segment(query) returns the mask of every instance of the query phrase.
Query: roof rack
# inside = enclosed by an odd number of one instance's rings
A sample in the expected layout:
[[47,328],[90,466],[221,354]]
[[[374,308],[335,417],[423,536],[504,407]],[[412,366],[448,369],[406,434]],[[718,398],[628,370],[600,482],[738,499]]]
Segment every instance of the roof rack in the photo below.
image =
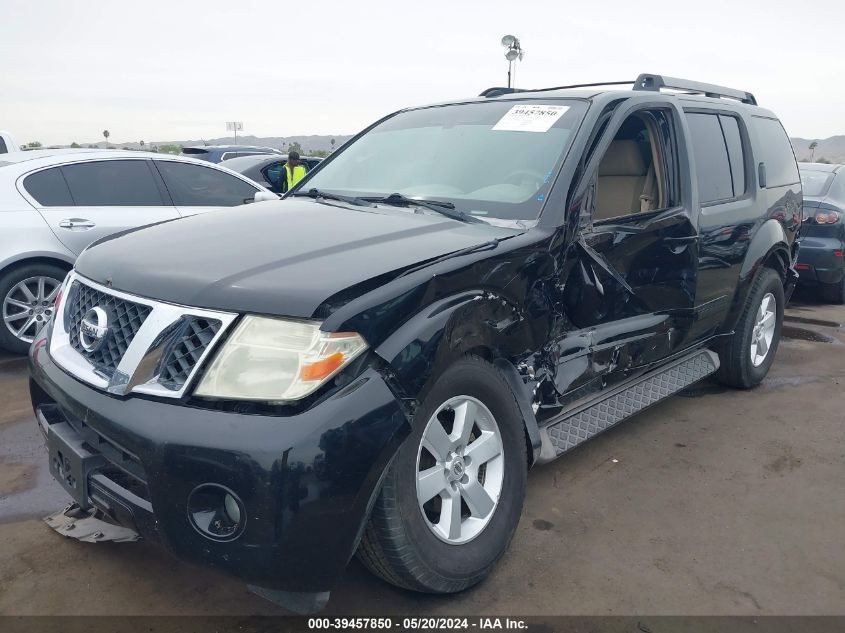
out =
[[716,85],[660,75],[646,74],[640,74],[634,84],[634,90],[659,92],[661,88],[683,90],[713,98],[727,97],[751,105],[757,105],[756,99],[752,93]]
[[650,74],[640,74],[635,81],[618,81],[577,84],[535,89],[521,89],[502,87],[492,87],[483,91],[479,96],[487,98],[492,98],[507,94],[561,90],[568,89],[623,85],[633,85],[633,90],[644,91],[658,91],[662,88],[685,90],[691,93],[700,94],[713,98],[727,97],[752,105],[758,105],[754,95],[748,92],[710,84],[665,76]]

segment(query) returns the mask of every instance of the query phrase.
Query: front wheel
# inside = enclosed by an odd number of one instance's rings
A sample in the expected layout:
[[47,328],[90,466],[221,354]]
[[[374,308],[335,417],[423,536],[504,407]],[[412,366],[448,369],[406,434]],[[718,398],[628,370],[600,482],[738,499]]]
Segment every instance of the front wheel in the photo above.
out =
[[421,403],[411,435],[404,443],[388,471],[358,551],[359,558],[375,574],[398,586],[427,593],[454,593],[480,582],[504,553],[519,522],[525,491],[527,460],[522,418],[515,397],[503,375],[496,367],[477,357],[465,357],[445,370]]
[[721,365],[718,377],[723,384],[745,389],[754,387],[765,378],[774,360],[781,334],[785,298],[782,280],[776,272],[769,268],[763,268],[751,288],[733,336],[720,354]]
[[40,331],[52,318],[55,300],[67,271],[53,264],[32,263],[14,268],[0,276],[0,304],[2,304],[2,322],[0,322],[0,347],[17,354],[25,354],[34,339]]

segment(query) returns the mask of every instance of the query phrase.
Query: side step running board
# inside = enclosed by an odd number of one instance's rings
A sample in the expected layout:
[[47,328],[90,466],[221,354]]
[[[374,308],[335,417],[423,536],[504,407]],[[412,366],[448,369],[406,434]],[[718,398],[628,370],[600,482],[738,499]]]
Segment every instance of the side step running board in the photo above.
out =
[[631,382],[610,390],[588,403],[565,413],[559,419],[540,429],[542,445],[539,463],[549,462],[596,435],[667,397],[716,372],[720,365],[717,353],[706,349],[697,351],[641,376]]

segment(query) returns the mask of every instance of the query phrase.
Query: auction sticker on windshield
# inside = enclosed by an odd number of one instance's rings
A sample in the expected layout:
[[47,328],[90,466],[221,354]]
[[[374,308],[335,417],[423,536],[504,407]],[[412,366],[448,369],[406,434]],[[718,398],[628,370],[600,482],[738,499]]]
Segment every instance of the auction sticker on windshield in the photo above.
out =
[[568,110],[569,106],[533,104],[519,104],[512,107],[496,124],[492,129],[496,131],[512,131],[547,132],[556,121]]

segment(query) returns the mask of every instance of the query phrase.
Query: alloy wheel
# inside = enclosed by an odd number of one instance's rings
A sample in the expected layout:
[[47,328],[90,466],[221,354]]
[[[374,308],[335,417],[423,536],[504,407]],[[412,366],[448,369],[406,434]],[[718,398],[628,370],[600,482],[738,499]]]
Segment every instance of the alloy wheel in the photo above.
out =
[[765,360],[768,355],[774,335],[776,320],[776,299],[772,293],[767,293],[762,299],[756,315],[755,324],[752,331],[750,350],[752,364],[756,367],[760,366]]
[[35,276],[23,280],[13,286],[3,299],[2,317],[5,327],[18,339],[26,343],[31,343],[44,326],[48,323],[53,315],[55,300],[61,286],[62,281],[46,276]]
[[504,474],[504,453],[502,437],[494,416],[484,404],[475,398],[461,395],[451,398],[442,404],[430,418],[424,431],[417,458],[416,487],[418,503],[428,526],[438,538],[450,544],[463,544],[477,537],[485,528],[494,514],[502,491]]

